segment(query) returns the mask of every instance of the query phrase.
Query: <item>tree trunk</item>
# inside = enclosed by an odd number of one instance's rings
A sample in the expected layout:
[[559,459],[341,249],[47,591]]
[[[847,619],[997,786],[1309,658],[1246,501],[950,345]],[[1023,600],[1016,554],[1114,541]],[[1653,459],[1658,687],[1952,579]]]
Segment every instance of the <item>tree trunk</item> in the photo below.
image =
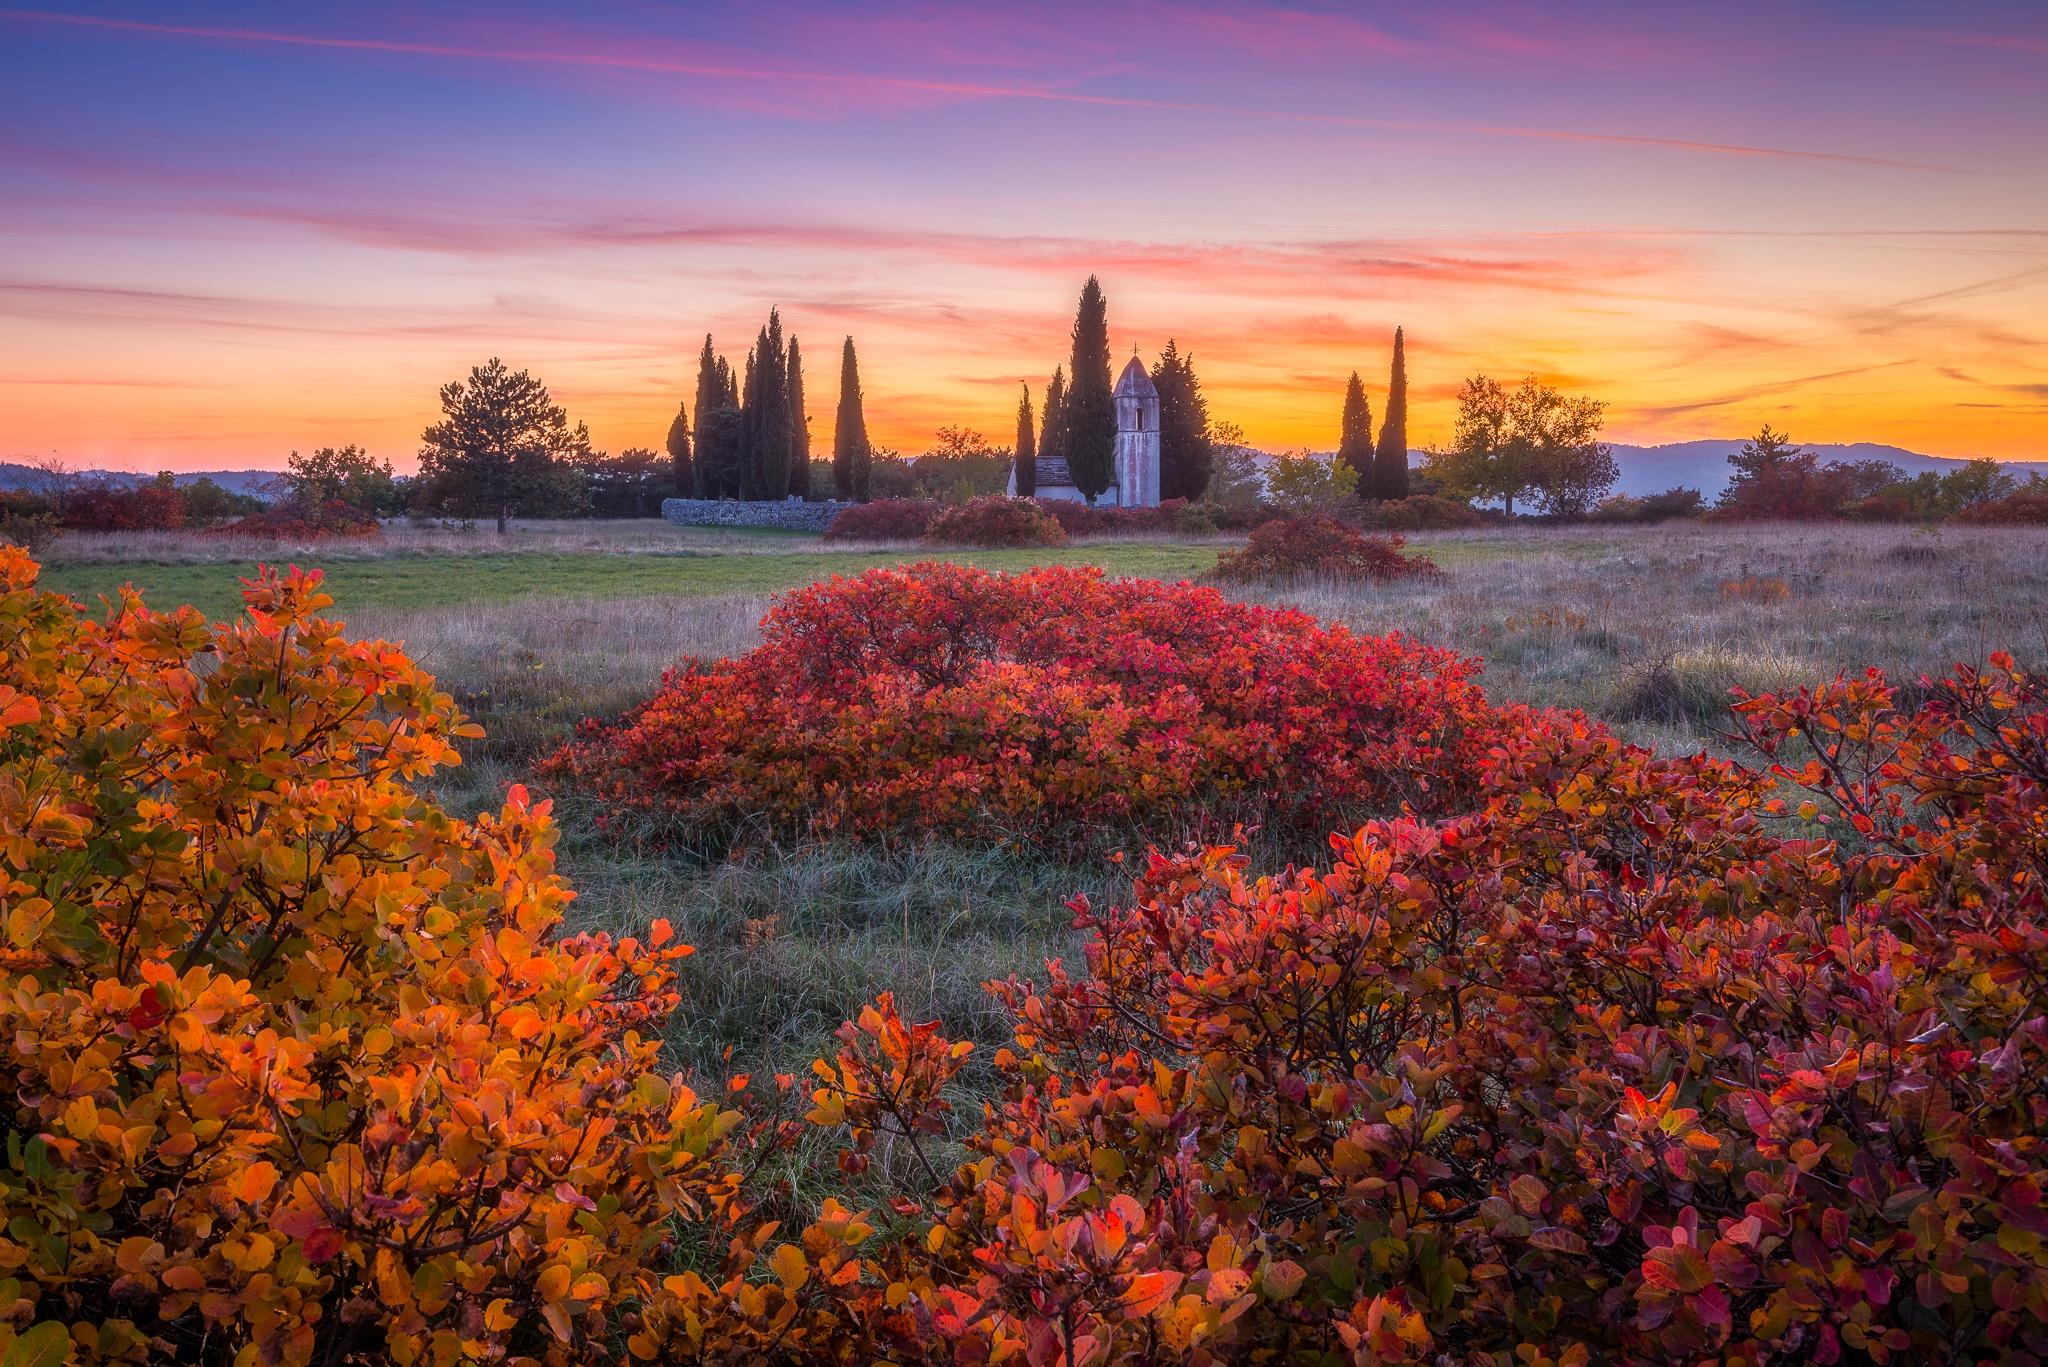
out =
[[502,535],[508,531],[509,505],[501,502],[498,508],[496,523],[497,532]]

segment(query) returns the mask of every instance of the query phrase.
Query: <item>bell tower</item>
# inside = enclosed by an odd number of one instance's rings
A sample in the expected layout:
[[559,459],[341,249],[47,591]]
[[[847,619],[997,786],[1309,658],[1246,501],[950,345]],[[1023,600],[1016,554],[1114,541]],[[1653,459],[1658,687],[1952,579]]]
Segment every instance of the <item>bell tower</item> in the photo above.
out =
[[1158,393],[1139,357],[1134,353],[1113,390],[1117,413],[1116,468],[1119,505],[1127,507],[1154,507],[1160,503],[1160,409]]

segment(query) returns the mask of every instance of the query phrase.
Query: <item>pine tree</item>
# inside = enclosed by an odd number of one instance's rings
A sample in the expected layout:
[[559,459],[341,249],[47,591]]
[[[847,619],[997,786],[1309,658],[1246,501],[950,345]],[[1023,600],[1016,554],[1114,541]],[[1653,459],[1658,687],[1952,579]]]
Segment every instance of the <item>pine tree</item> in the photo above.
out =
[[1015,490],[1018,497],[1031,498],[1036,495],[1036,446],[1033,411],[1027,383],[1022,389],[1018,410],[1017,429],[1014,457]]
[[1150,371],[1160,402],[1160,498],[1200,499],[1208,487],[1215,457],[1208,434],[1208,411],[1190,356],[1178,352],[1176,341],[1170,340]]
[[1403,330],[1397,327],[1394,344],[1387,406],[1373,463],[1372,491],[1376,498],[1388,500],[1401,500],[1410,496],[1406,425],[1406,374]]
[[[1037,463],[1050,462],[1064,463],[1067,458],[1065,384],[1062,368],[1057,367],[1048,388],[1041,413],[1037,449]],[[1034,468],[1034,490],[1036,487],[1036,472]]]
[[695,497],[695,481],[693,468],[687,405],[679,404],[679,411],[672,423],[667,436],[666,447],[673,464],[673,484],[675,497],[687,499]]
[[1067,464],[1076,486],[1090,504],[1115,481],[1116,418],[1112,386],[1105,298],[1097,279],[1091,275],[1081,294],[1073,331],[1069,371],[1069,387],[1063,407]]
[[580,499],[581,480],[575,465],[591,455],[586,425],[570,426],[565,409],[553,403],[546,386],[525,371],[513,373],[495,356],[486,365],[473,368],[467,383],[456,381],[441,388],[444,420],[423,432],[419,479],[452,507],[495,518],[500,535],[513,515],[525,509],[559,506],[565,495],[573,502]]
[[1359,497],[1369,499],[1378,497],[1375,481],[1375,459],[1370,405],[1358,374],[1355,370],[1349,377],[1343,404],[1337,460],[1353,469],[1357,476],[1356,488]]
[[840,389],[834,432],[833,469],[835,492],[840,499],[863,503],[869,501],[869,474],[871,466],[871,450],[867,436],[853,339],[848,335],[843,347]]

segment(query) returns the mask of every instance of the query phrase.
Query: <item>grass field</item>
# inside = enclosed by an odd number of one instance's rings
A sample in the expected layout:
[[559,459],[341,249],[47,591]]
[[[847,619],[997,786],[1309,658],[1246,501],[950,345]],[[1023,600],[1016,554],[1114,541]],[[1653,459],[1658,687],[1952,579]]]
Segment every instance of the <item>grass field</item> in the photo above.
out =
[[[1719,747],[1728,687],[1781,688],[1874,663],[1905,679],[2008,648],[2027,661],[2048,661],[2048,535],[2021,529],[1952,529],[1936,536],[1894,527],[1685,526],[1421,535],[1412,543],[1449,571],[1443,579],[1373,587],[1303,584],[1247,592],[1362,631],[1400,630],[1486,659],[1486,686],[1496,697],[1585,709],[1635,739],[1670,750]],[[710,869],[604,843],[566,806],[563,866],[581,891],[573,913],[580,924],[632,931],[666,915],[700,952],[687,962],[689,999],[672,1039],[680,1062],[708,1067],[800,1068],[836,1024],[876,990],[895,989],[909,1014],[986,1041],[1000,1030],[979,983],[1073,951],[1067,896],[1115,897],[1122,875],[1052,848],[1010,855],[933,846],[885,851],[822,845],[750,849]],[[339,614],[357,633],[401,640],[490,732],[461,767],[438,778],[441,796],[466,811],[494,802],[527,762],[585,716],[615,716],[648,696],[664,668],[685,656],[719,657],[748,649],[771,593],[833,574],[930,555],[911,545],[841,550],[792,535],[591,523],[524,528],[501,545],[492,534],[399,532],[380,546],[261,552],[327,567]],[[233,580],[259,552],[164,537],[146,545],[79,538],[51,547],[46,583],[79,595],[133,580],[157,605],[192,600],[216,615],[231,609]],[[1092,563],[1116,573],[1182,578],[1207,568],[1228,541],[1159,539],[1085,544],[1053,552],[959,552],[946,557],[1002,569],[1037,563]]]

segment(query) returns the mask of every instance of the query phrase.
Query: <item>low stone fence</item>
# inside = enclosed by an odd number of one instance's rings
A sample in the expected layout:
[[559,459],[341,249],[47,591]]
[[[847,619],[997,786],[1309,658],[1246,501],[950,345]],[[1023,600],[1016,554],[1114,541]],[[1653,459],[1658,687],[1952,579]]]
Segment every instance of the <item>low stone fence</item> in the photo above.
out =
[[681,525],[742,526],[824,531],[839,512],[856,505],[842,501],[808,502],[793,498],[782,502],[680,499],[663,499],[661,509],[664,520]]

